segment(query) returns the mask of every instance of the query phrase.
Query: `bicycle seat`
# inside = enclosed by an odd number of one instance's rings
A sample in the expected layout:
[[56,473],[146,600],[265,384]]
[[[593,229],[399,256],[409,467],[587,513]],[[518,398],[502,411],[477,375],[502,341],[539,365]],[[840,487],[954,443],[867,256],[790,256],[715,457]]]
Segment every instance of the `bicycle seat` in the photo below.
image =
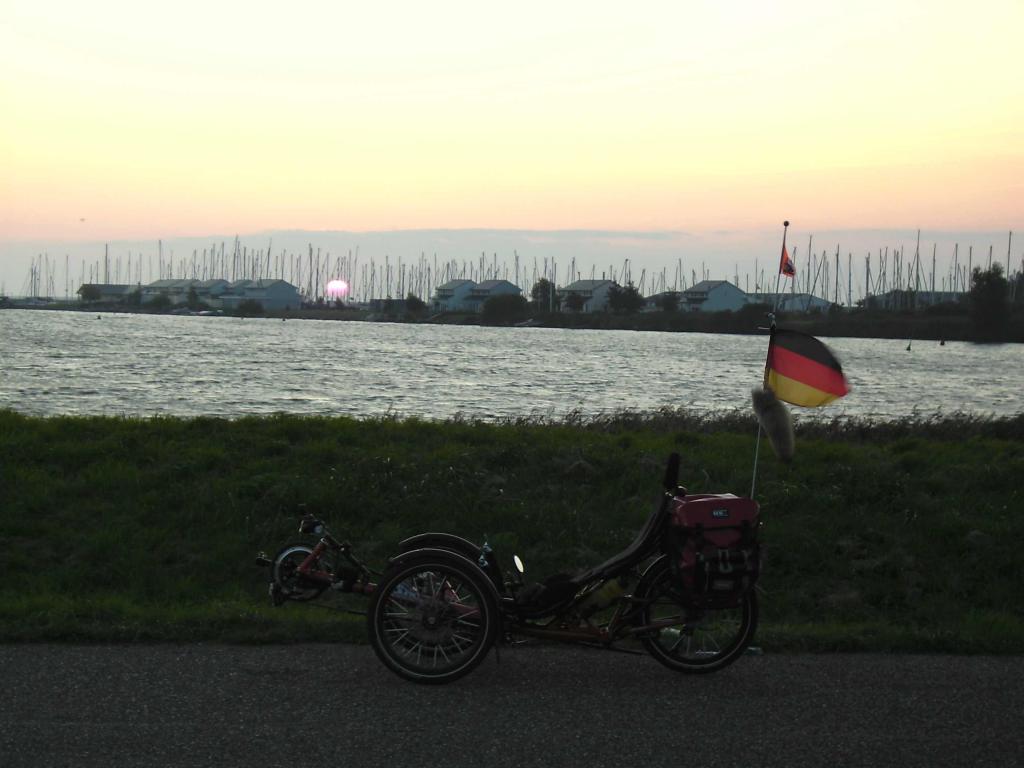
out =
[[627,548],[598,565],[583,572],[572,579],[579,585],[585,584],[599,576],[614,575],[620,570],[634,565],[651,554],[660,540],[661,530],[670,497],[666,494],[652,513],[634,540]]

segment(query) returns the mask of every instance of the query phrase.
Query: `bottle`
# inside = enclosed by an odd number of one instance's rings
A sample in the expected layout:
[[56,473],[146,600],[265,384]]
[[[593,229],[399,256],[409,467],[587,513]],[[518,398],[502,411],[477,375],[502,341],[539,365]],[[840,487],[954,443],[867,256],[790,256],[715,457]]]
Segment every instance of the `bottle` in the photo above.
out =
[[593,591],[586,597],[581,606],[584,610],[586,616],[610,606],[615,600],[625,593],[628,582],[625,577],[610,578]]

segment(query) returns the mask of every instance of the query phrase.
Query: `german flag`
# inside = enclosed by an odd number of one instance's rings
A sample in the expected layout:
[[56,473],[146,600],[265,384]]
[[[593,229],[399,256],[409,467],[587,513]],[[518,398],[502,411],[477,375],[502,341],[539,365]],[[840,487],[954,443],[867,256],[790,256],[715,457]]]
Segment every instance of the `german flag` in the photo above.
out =
[[825,405],[847,394],[849,389],[840,364],[830,350],[815,337],[789,330],[775,329],[772,333],[765,369],[764,386],[773,390],[779,399],[794,405],[806,407],[817,407]]

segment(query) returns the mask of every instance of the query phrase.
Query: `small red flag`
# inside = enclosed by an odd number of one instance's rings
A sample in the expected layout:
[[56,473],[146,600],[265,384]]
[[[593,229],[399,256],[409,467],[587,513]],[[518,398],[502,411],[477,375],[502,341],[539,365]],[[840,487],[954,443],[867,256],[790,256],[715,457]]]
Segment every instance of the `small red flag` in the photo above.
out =
[[793,261],[789,255],[785,246],[783,243],[780,264],[779,273],[788,277],[795,277],[795,266]]

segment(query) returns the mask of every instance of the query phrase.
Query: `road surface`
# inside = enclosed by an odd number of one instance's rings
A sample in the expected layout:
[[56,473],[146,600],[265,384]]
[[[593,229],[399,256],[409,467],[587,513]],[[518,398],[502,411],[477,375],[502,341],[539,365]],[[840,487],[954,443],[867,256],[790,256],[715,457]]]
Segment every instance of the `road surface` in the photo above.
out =
[[455,684],[430,688],[403,682],[379,664],[369,647],[344,645],[234,646],[200,645],[94,646],[36,645],[0,646],[0,766],[167,766],[270,767],[443,766],[447,768],[489,768],[493,766],[788,766],[1007,766],[1024,764],[1024,658],[868,655],[746,655],[728,670],[708,676],[686,676],[666,670],[649,657],[543,645],[507,649]]

